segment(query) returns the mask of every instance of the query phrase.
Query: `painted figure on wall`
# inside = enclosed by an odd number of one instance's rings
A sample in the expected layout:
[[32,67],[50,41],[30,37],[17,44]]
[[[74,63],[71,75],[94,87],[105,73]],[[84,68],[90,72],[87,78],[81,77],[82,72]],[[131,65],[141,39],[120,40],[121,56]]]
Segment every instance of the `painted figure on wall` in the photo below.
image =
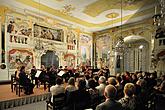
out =
[[12,33],[13,30],[14,32],[14,24],[13,26],[14,22],[15,21],[9,21],[9,23],[7,27],[7,31],[8,33]]
[[7,22],[8,20],[7,28],[7,32],[11,34],[20,35],[28,36],[28,37],[32,35],[32,26],[30,25],[30,21],[24,20],[20,18],[8,17]]
[[66,64],[64,65],[66,66],[74,68],[75,66],[75,55],[71,54],[68,54],[64,55],[64,60]]
[[76,45],[76,38],[75,34],[71,31],[70,30],[67,34],[67,43]]
[[9,69],[15,69],[19,66],[24,66],[28,69],[31,69],[33,64],[33,53],[27,50],[26,50],[13,49],[9,51]]
[[[9,35],[9,39],[10,37],[9,41],[11,42],[18,43],[26,44],[28,43],[27,41],[29,36],[32,36],[32,27],[31,22],[20,18],[9,17],[8,15],[7,22],[7,32]],[[22,36],[26,36],[27,37],[22,37]]]

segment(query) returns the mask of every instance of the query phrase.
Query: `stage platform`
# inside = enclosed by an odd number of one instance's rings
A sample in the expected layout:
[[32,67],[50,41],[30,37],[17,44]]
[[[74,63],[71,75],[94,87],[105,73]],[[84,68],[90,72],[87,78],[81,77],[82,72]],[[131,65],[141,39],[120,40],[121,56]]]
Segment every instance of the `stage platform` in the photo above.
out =
[[0,110],[2,110],[15,107],[24,105],[38,102],[48,100],[51,96],[50,92],[47,91],[49,90],[44,91],[44,88],[42,84],[39,88],[37,88],[35,86],[34,90],[34,94],[29,95],[25,95],[24,92],[21,92],[21,96],[19,98],[18,94],[17,96],[15,91],[13,92],[11,92],[11,86],[10,84],[6,84],[4,85],[0,85]]

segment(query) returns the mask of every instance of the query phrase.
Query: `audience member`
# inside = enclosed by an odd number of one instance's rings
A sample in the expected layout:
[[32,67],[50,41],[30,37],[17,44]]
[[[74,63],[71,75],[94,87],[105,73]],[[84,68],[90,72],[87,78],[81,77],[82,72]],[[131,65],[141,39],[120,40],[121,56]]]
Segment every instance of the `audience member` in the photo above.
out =
[[77,88],[75,86],[75,78],[74,77],[70,77],[69,81],[68,79],[68,84],[65,89],[67,92],[71,92],[77,90]]
[[125,109],[122,110],[135,110],[136,106],[136,101],[133,95],[134,95],[135,87],[133,83],[127,83],[124,87],[124,92],[123,90],[124,94],[124,97],[119,100],[119,102],[123,105],[121,106]]
[[72,109],[79,110],[84,110],[86,107],[87,109],[90,103],[90,95],[88,91],[86,89],[86,84],[85,80],[81,79],[78,81],[77,87],[78,85],[78,90],[68,93],[67,96],[66,105],[65,110],[74,110]]
[[115,99],[117,92],[116,88],[112,85],[109,85],[105,87],[104,95],[106,98],[105,102],[104,102],[100,104],[96,107],[96,110],[122,110],[122,107],[120,103],[115,100]]
[[63,82],[61,78],[58,77],[56,80],[56,85],[55,86],[51,86],[50,89],[50,91],[52,95],[51,101],[53,102],[53,96],[56,95],[60,94],[61,93],[65,93],[65,90],[63,86],[62,87],[62,82]]
[[116,86],[117,83],[115,78],[113,77],[109,77],[108,80],[108,84],[115,86]]
[[90,78],[89,74],[85,74],[85,76],[86,88],[89,88],[88,81]]
[[99,86],[99,76],[97,75],[95,75],[93,79],[94,79],[96,87]]
[[104,76],[100,76],[99,81],[99,86],[98,86],[95,88],[99,90],[99,96],[101,96],[102,97],[104,93],[104,90],[106,86],[106,78]]
[[88,83],[89,87],[88,91],[89,91],[91,101],[90,104],[93,109],[95,109],[96,105],[100,104],[99,103],[99,92],[96,88],[95,81],[93,79],[89,79]]
[[137,84],[135,83],[139,80],[138,79],[136,74],[132,74],[132,78],[131,82],[134,84]]

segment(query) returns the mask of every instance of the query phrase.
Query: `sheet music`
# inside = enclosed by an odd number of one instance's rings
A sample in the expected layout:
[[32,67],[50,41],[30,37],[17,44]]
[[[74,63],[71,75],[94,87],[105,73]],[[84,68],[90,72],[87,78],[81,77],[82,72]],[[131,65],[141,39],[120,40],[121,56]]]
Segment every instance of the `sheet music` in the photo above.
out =
[[56,75],[61,76],[66,73],[63,71],[61,71]]
[[42,71],[38,70],[37,71],[37,72],[35,76],[36,77],[38,78]]

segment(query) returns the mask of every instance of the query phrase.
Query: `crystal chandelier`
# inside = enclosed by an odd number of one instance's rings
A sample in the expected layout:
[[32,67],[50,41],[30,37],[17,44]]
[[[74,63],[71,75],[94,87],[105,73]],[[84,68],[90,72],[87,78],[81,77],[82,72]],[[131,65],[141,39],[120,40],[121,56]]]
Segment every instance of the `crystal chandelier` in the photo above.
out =
[[118,41],[115,47],[115,52],[117,52],[123,54],[126,50],[127,46],[125,45],[123,37],[121,36]]
[[121,36],[120,36],[118,41],[115,47],[115,52],[120,53],[118,54],[123,54],[124,53],[126,49],[126,45],[125,45],[123,36],[122,31],[122,24],[123,26],[122,21],[122,19],[123,15],[122,17],[123,12],[122,14],[123,6],[123,1],[121,0],[121,28],[120,26],[121,32]]

